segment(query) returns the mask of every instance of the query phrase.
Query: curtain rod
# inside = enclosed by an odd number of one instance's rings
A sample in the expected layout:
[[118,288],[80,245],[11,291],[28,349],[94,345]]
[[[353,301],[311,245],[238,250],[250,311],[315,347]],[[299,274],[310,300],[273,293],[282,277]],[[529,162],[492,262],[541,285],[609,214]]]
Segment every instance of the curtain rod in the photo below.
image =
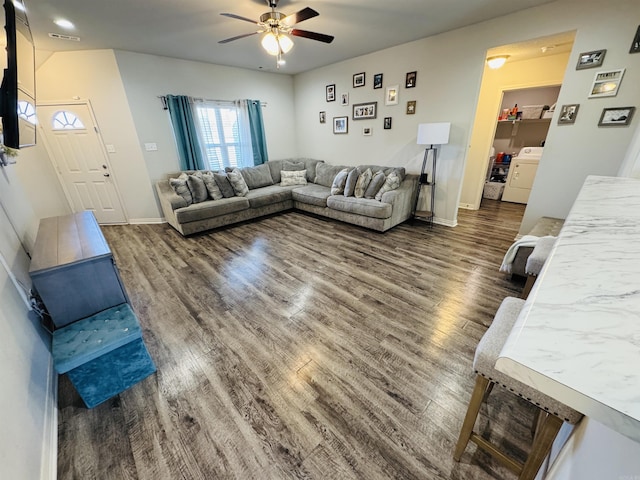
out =
[[[232,103],[234,103],[234,101],[223,100],[211,99],[206,99],[198,97],[189,97],[191,98],[208,102]],[[163,110],[168,110],[167,100],[166,99],[166,95],[160,95],[156,97],[160,99],[161,99],[162,106]],[[268,104],[267,102],[263,102],[261,101],[260,103],[261,107],[266,108]]]

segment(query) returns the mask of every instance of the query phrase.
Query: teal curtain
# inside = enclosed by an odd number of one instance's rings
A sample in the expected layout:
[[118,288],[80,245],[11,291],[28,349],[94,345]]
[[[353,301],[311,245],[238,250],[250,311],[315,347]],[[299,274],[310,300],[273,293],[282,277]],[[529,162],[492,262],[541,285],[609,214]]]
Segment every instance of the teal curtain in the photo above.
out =
[[264,131],[261,102],[258,100],[247,100],[247,104],[249,119],[251,139],[253,148],[253,155],[254,165],[259,165],[267,162],[268,160],[266,139]]
[[191,105],[188,96],[180,95],[167,95],[166,98],[167,105],[170,115],[180,159],[180,164],[181,170],[204,170],[204,165],[200,143],[198,136]]

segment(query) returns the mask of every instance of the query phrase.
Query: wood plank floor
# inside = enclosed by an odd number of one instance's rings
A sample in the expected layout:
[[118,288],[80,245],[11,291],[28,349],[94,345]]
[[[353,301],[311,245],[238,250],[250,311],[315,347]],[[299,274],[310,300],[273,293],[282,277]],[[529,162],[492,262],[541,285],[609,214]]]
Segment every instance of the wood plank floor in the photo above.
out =
[[[144,332],[144,338],[159,371],[124,393],[88,411],[65,376],[59,380],[59,479],[471,479],[512,479],[516,477],[470,444],[459,464],[451,456],[474,383],[471,365],[475,348],[504,296],[519,296],[522,286],[497,271],[503,256],[518,230],[525,206],[485,200],[481,211],[460,211],[457,228],[406,223],[383,234],[293,211],[185,239],[167,225],[103,226]],[[522,459],[529,447],[533,411],[527,403],[497,388],[482,409],[478,426],[488,437]]]

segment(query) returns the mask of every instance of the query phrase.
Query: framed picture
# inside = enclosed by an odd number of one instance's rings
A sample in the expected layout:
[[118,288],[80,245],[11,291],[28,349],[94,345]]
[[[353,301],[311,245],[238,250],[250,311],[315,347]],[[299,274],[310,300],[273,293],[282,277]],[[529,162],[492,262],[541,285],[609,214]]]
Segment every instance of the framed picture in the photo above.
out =
[[333,133],[336,134],[347,134],[348,132],[348,118],[347,116],[343,116],[341,117],[334,117],[333,120]]
[[375,74],[373,78],[373,89],[378,89],[382,88],[383,82],[383,74],[381,73],[377,74]]
[[625,71],[625,69],[620,69],[607,71],[597,72],[594,79],[589,96],[589,98],[608,97],[616,96]]
[[392,127],[392,117],[385,117],[384,120],[384,129],[391,129]]
[[362,73],[354,74],[353,77],[353,86],[354,88],[363,87],[365,84],[365,74],[363,71]]
[[367,102],[369,103],[353,104],[353,120],[371,119],[375,119],[377,116],[377,102]]
[[364,127],[363,130],[363,135],[366,136],[371,136],[372,134],[372,128],[370,127]]
[[406,114],[410,115],[411,114],[415,114],[416,110],[416,101],[408,101],[407,103]]
[[640,53],[640,27],[639,25],[631,45],[629,53]]
[[326,112],[324,111],[320,111],[319,114],[319,122],[322,124],[326,123]]
[[406,75],[406,80],[405,87],[408,88],[412,88],[416,86],[417,71],[412,71],[414,72],[408,72]]
[[336,98],[335,93],[335,84],[331,84],[326,86],[326,100],[327,102],[331,102],[335,101]]
[[350,105],[349,104],[349,94],[347,93],[342,93],[340,99],[341,97],[341,102],[340,100],[341,105],[346,106]]
[[629,125],[635,111],[635,107],[615,107],[613,108],[607,108],[603,109],[598,125],[599,126],[625,126]]
[[601,66],[603,62],[606,53],[606,49],[602,49],[604,50],[599,50],[581,53],[579,56],[577,65],[576,66],[576,70],[587,69]]
[[388,87],[387,86],[385,100],[385,105],[397,105],[399,102],[399,85],[396,85]]
[[575,123],[576,118],[580,104],[569,104],[561,106],[560,115],[558,119],[558,125],[567,124],[571,124]]

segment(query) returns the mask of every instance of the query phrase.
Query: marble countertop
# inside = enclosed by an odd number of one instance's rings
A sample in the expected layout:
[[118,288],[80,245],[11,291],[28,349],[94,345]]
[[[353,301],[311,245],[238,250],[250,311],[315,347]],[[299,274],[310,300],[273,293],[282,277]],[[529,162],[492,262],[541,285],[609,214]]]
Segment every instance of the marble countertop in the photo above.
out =
[[589,176],[582,187],[553,249],[496,363],[497,369],[535,388],[640,443],[640,179]]

